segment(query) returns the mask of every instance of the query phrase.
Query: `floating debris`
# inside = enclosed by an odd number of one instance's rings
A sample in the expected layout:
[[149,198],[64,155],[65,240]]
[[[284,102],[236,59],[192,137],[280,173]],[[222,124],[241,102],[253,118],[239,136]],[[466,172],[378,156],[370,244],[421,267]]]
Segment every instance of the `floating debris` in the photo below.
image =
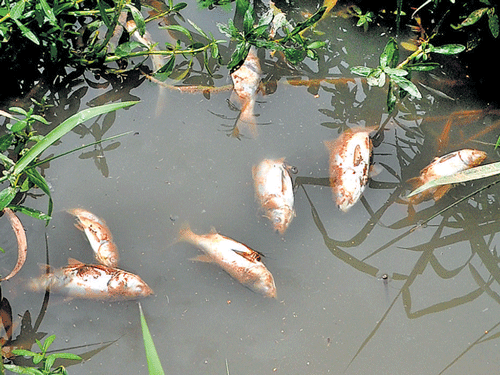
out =
[[365,188],[368,181],[372,148],[372,144],[369,135],[375,128],[355,128],[344,131],[336,140],[324,142],[330,153],[330,183],[332,190],[334,199],[340,210],[346,212],[359,200]]
[[186,226],[179,231],[179,240],[190,243],[198,247],[204,254],[197,257],[191,260],[208,262],[217,264],[234,278],[247,287],[267,297],[276,298],[276,289],[273,277],[272,275],[261,261],[261,254],[243,244],[215,232],[203,235],[198,235],[192,232],[190,228]]
[[283,235],[295,215],[294,207],[294,199],[292,179],[290,173],[290,167],[286,165],[283,158],[275,160],[269,159],[265,159],[252,169],[256,196],[264,213],[264,216],[270,220],[275,230]]

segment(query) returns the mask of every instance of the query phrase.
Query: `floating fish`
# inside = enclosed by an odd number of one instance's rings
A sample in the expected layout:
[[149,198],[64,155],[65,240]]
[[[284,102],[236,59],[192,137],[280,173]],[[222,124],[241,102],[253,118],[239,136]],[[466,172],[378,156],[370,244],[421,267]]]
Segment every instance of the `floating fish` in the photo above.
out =
[[231,77],[234,85],[234,91],[238,97],[241,103],[241,111],[238,122],[237,124],[242,122],[248,125],[253,136],[257,136],[256,120],[255,122],[254,108],[256,101],[256,94],[259,87],[262,71],[261,73],[260,63],[254,47],[251,47],[247,56],[243,64],[238,69],[231,73]]
[[95,215],[88,211],[80,208],[69,209],[68,212],[76,217],[78,222],[74,225],[85,233],[93,249],[96,260],[102,264],[109,267],[116,267],[118,263],[119,257],[118,250],[113,240],[111,232],[104,221]]
[[70,297],[114,301],[135,299],[145,297],[153,293],[150,287],[137,275],[115,268],[99,265],[88,265],[71,259],[68,266],[51,271],[37,278],[31,280],[28,287],[33,291],[45,291],[48,287],[53,292],[64,294]]
[[335,141],[324,141],[330,153],[330,183],[333,193],[333,197],[340,210],[345,212],[355,204],[361,196],[365,188],[368,181],[372,148],[372,143],[369,135],[375,128],[357,128],[347,130],[340,135]]
[[[422,169],[419,176],[410,179],[406,182],[411,185],[413,190],[432,180],[445,176],[450,176],[479,165],[487,156],[486,152],[472,149],[463,149],[448,154],[441,157],[436,157],[431,164]],[[408,201],[412,204],[417,204],[423,201],[433,199],[436,201],[443,197],[452,187],[450,183],[449,185],[441,185],[424,191],[408,198]]]
[[286,165],[283,158],[275,160],[265,159],[252,169],[256,196],[265,214],[264,216],[268,218],[273,225],[274,229],[283,234],[295,215],[293,207],[294,203],[294,198],[292,181],[289,170],[290,167]]
[[276,298],[276,289],[273,277],[272,275],[261,261],[261,254],[255,251],[243,244],[215,232],[203,235],[198,235],[192,232],[188,226],[179,231],[179,240],[190,243],[198,247],[204,254],[199,256],[193,260],[199,261],[212,262],[217,264],[234,278],[247,287],[267,297]]

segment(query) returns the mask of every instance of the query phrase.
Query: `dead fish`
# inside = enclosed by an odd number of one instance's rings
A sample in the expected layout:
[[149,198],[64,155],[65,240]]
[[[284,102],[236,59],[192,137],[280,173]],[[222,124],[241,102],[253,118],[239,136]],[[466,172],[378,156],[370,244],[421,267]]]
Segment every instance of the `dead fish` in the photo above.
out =
[[[437,157],[426,167],[422,169],[419,176],[407,180],[407,183],[411,185],[413,190],[421,186],[426,183],[443,176],[450,176],[479,165],[487,156],[485,152],[473,149],[464,149],[447,154],[441,157]],[[436,201],[443,197],[452,187],[451,183],[450,185],[443,185],[428,189],[420,193],[409,198],[408,199],[411,204],[417,204],[423,201],[433,199]]]
[[246,123],[250,128],[250,130],[255,137],[257,135],[256,120],[255,122],[254,108],[256,101],[256,94],[259,87],[262,71],[261,73],[260,63],[254,47],[251,47],[247,56],[243,64],[238,69],[231,73],[231,77],[234,85],[234,91],[238,97],[241,104],[241,111],[238,122]]
[[153,293],[150,287],[138,276],[129,272],[114,268],[101,265],[88,265],[71,259],[69,265],[46,273],[39,277],[31,280],[28,286],[33,291],[45,291],[48,287],[53,292],[64,294],[70,297],[114,301],[135,299],[145,297]]
[[85,209],[76,208],[68,210],[69,213],[76,217],[78,222],[74,225],[79,229],[83,231],[86,235],[94,252],[94,255],[97,261],[106,266],[111,267],[116,267],[118,263],[119,257],[118,250],[115,244],[110,230],[103,220]]
[[355,128],[344,131],[335,141],[326,141],[324,142],[330,153],[330,183],[332,190],[334,199],[340,210],[345,212],[355,204],[361,196],[369,179],[370,160],[372,149],[372,143],[369,135],[375,128]]
[[217,264],[234,278],[247,287],[267,297],[276,298],[276,289],[273,277],[261,260],[262,255],[243,244],[225,236],[219,234],[214,231],[208,234],[198,235],[192,232],[190,228],[186,226],[179,231],[179,240],[190,243],[198,247],[204,254],[192,259],[198,261],[212,262]]
[[285,231],[295,215],[294,206],[294,197],[292,181],[289,170],[289,166],[286,165],[283,158],[275,160],[265,159],[256,166],[252,167],[252,172],[256,196],[265,215],[271,222],[273,226],[280,234],[284,234]]

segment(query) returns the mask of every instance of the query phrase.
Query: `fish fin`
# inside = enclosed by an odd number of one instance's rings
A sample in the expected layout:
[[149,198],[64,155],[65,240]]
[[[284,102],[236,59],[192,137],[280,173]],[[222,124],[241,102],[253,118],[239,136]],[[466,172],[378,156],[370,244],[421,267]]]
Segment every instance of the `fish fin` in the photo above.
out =
[[215,227],[212,226],[210,230],[210,233],[217,234],[218,234],[218,233]]
[[249,261],[253,263],[262,261],[261,260],[262,254],[254,250],[252,250],[248,252],[232,249],[232,251]]
[[434,191],[433,197],[434,201],[436,201],[440,199],[451,189],[452,185],[444,185],[437,187],[435,193]]
[[418,188],[421,184],[422,186],[422,181],[420,177],[421,176],[416,176],[418,177],[414,177],[407,180],[406,183],[408,184],[414,189]]
[[84,263],[74,258],[70,257],[69,259],[68,257],[68,265],[80,265]]
[[192,261],[202,262],[209,263],[213,263],[213,259],[209,257],[209,256],[205,254],[202,254],[190,259]]

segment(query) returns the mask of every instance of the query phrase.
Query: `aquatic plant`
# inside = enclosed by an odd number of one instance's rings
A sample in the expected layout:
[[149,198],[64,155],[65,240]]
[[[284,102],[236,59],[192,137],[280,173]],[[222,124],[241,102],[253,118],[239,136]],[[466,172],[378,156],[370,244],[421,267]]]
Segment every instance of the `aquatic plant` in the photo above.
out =
[[[39,121],[48,124],[43,117],[36,115],[31,111],[25,111],[21,108],[10,108],[11,112],[21,114],[25,116],[21,120],[9,113],[1,113],[15,122],[7,127],[8,133],[0,137],[0,161],[3,167],[3,175],[0,179],[0,183],[9,182],[9,186],[0,191],[0,211],[7,207],[11,209],[48,222],[52,213],[53,204],[49,187],[45,179],[36,168],[41,165],[37,162],[40,155],[55,142],[78,125],[96,116],[131,106],[137,102],[124,102],[104,105],[83,110],[68,118],[44,136],[37,134],[32,127],[34,121]],[[38,187],[48,196],[49,200],[47,213],[42,212],[13,202],[18,193],[25,193],[34,187]]]
[[376,69],[364,66],[353,67],[350,72],[363,76],[367,78],[367,83],[372,86],[384,87],[388,80],[389,86],[387,97],[387,106],[388,112],[393,112],[398,99],[402,99],[409,94],[413,97],[418,98],[422,97],[418,89],[415,84],[411,82],[411,73],[415,71],[429,71],[439,67],[438,63],[428,61],[431,53],[447,55],[457,54],[465,50],[465,46],[455,44],[451,44],[437,47],[428,42],[422,42],[419,46],[416,51],[399,64],[399,58],[398,43],[394,38],[390,38],[385,47],[379,59],[379,65]]
[[39,367],[29,366],[24,366],[5,364],[4,369],[20,374],[45,375],[68,374],[64,366],[61,365],[54,368],[55,361],[58,359],[64,359],[68,360],[81,361],[82,357],[71,353],[59,353],[47,354],[48,349],[55,339],[56,335],[50,335],[42,344],[38,339],[36,342],[41,352],[40,353],[36,353],[29,350],[21,349],[14,349],[12,353],[19,356],[32,357],[33,364]]

